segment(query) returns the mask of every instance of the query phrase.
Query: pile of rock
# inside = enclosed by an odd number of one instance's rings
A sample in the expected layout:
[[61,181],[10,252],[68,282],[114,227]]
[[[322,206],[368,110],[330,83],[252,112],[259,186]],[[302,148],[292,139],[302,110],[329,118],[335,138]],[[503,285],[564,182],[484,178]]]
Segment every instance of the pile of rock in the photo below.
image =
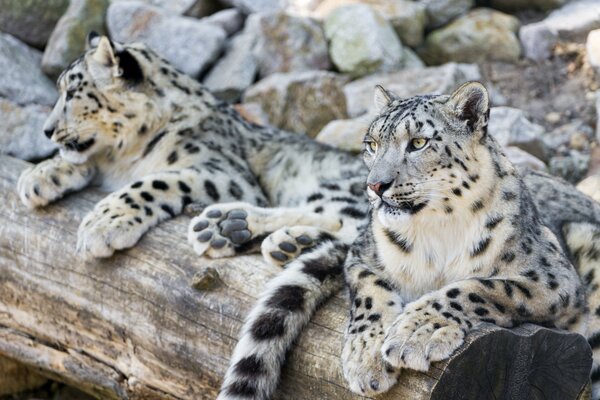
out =
[[[26,159],[47,157],[55,147],[41,135],[41,125],[57,95],[51,81],[74,59],[84,51],[86,34],[92,30],[107,34],[114,40],[121,42],[143,41],[185,73],[197,78],[221,98],[232,103],[249,118],[315,137],[321,141],[354,151],[359,151],[362,135],[370,119],[373,88],[378,83],[402,96],[450,91],[466,80],[488,81],[481,67],[491,63],[524,63],[523,59],[546,60],[552,57],[554,47],[565,41],[587,41],[589,63],[600,71],[600,0],[488,0],[486,8],[475,7],[475,0],[68,0],[50,1],[10,2],[0,12],[0,60],[5,72],[0,80],[0,114],[5,122],[0,138],[1,151]],[[503,106],[507,101],[492,87],[493,108],[490,129],[518,162],[573,176],[586,172],[594,135],[587,129],[564,125],[550,128],[529,122],[523,111]],[[537,10],[537,21],[522,25],[518,17],[524,9]]]

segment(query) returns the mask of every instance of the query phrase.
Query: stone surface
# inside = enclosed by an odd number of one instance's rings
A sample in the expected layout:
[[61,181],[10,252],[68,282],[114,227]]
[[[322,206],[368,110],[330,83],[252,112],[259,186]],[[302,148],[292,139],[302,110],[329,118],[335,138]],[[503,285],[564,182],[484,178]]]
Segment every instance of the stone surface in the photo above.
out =
[[596,29],[589,33],[586,42],[586,47],[587,57],[590,64],[593,67],[597,74],[600,73],[600,29]]
[[518,61],[521,52],[519,40],[516,35],[519,25],[518,19],[514,17],[495,10],[481,8],[476,9],[461,17],[444,27],[434,31],[427,36],[424,47],[420,52],[422,59],[428,64],[439,64],[452,61],[459,62],[474,62],[495,61],[514,62]]
[[426,5],[407,0],[324,0],[319,4],[311,15],[317,18],[326,18],[331,12],[340,7],[353,4],[364,3],[369,5],[382,16],[388,20],[394,28],[402,43],[411,47],[415,47],[421,44],[423,40],[426,17]]
[[0,30],[16,37],[32,46],[39,48],[43,48],[56,24],[67,8],[70,0],[0,0]]
[[429,29],[437,28],[447,23],[456,17],[466,13],[474,4],[474,0],[417,0],[417,2],[425,6],[426,10],[427,23],[426,26]]
[[515,146],[525,151],[542,160],[546,160],[548,156],[548,150],[542,138],[543,138],[545,131],[543,127],[533,123],[527,119],[523,111],[515,108],[507,107],[492,107],[490,113],[488,128],[488,132],[494,136],[501,145],[506,146]]
[[147,5],[138,1],[121,1],[110,5],[107,15],[107,25],[112,39],[121,42],[129,42],[140,41],[145,43],[183,72],[192,76],[197,76],[207,68],[220,54],[226,38],[226,33],[219,26],[189,17],[182,17],[165,11],[160,8]]
[[343,91],[343,85],[347,79],[335,73],[323,71],[308,71],[304,72],[284,73],[273,74],[250,87],[245,93],[243,102],[258,103],[268,116],[270,124],[294,132],[305,133],[313,137],[331,120],[347,118],[346,103]]
[[358,152],[363,149],[363,145],[362,141],[369,126],[371,120],[367,115],[351,119],[333,120],[323,127],[316,137],[316,140],[323,143],[329,144],[347,151]]
[[251,14],[247,20],[245,32],[257,38],[252,49],[257,63],[259,76],[264,77],[277,72],[303,71],[317,69],[329,69],[331,65],[329,59],[327,41],[321,25],[313,19],[291,16],[281,12]]
[[492,0],[489,2],[491,7],[503,10],[510,11],[516,11],[535,8],[534,9],[545,11],[558,7],[564,4],[570,0]]
[[357,117],[372,109],[374,88],[379,84],[403,98],[419,94],[436,93],[440,94],[450,93],[461,84],[470,80],[483,80],[478,65],[449,63],[445,65],[434,67],[407,69],[392,73],[371,75],[354,81],[345,85],[344,90],[346,98],[349,116]]
[[224,56],[217,62],[204,79],[204,84],[218,97],[224,100],[232,102],[238,101],[243,93],[254,81],[257,74],[257,65],[252,50],[255,40],[253,36],[246,34],[241,34],[234,37],[228,45],[228,48]]
[[519,33],[524,55],[529,58],[536,60],[540,60],[549,58],[554,47],[559,41],[568,41],[583,42],[590,31],[596,29],[600,28],[600,1],[596,0],[581,0],[568,2],[562,7],[552,12],[544,20],[522,26]]
[[590,157],[588,154],[584,154],[575,150],[570,150],[567,154],[556,156],[551,158],[549,164],[549,170],[551,174],[559,176],[568,181],[574,184],[581,180],[586,174],[590,161]]
[[509,146],[504,149],[506,155],[513,164],[520,166],[528,167],[534,169],[543,171],[547,171],[547,168],[544,162],[527,152],[518,147],[513,146]]
[[2,122],[2,129],[0,129],[0,153],[7,154],[25,160],[34,160],[49,156],[56,148],[54,143],[45,137],[42,127],[47,116],[50,112],[52,108],[46,106],[34,105],[20,106],[5,99],[0,98],[0,119]]
[[0,73],[0,96],[19,104],[37,103],[45,105],[52,105],[55,101],[57,97],[55,86],[42,72],[40,66],[42,54],[38,51],[29,47],[17,39],[7,34],[0,33]]
[[109,4],[109,0],[72,0],[66,12],[58,22],[49,39],[42,58],[42,69],[46,74],[55,78],[74,60],[82,54],[86,46],[86,39],[89,32],[94,31],[100,34],[104,34],[105,16]]
[[325,33],[330,43],[329,50],[331,59],[339,71],[357,77],[380,71],[390,71],[400,68],[402,61],[402,45],[390,23],[370,7],[364,4],[354,4],[335,9],[324,21]]
[[[48,382],[48,379],[39,375],[24,365],[5,357],[0,356],[0,396],[5,399],[22,398],[29,398],[31,397],[19,396],[21,392],[29,391],[40,387]],[[32,399],[36,397],[33,395]]]
[[[236,104],[233,106],[240,115],[245,119],[250,122],[260,125],[265,126],[270,125],[269,121],[269,117],[262,108],[260,104],[256,103],[243,103],[239,104]],[[194,216],[198,214],[196,213]]]
[[240,11],[234,8],[219,11],[207,17],[202,21],[206,22],[211,23],[219,26],[230,36],[238,32],[243,28],[245,17]]
[[290,5],[291,1],[289,0],[221,0],[222,3],[229,6],[237,8],[246,14],[261,12],[282,11],[286,9]]
[[[222,6],[218,0],[137,0],[149,5],[161,8],[168,12],[183,15],[183,14],[195,17],[203,17],[211,14],[222,8]],[[131,0],[110,0],[111,3],[126,2]]]
[[580,119],[575,118],[555,128],[551,131],[545,134],[542,138],[547,148],[550,149],[550,153],[557,154],[566,152],[570,149],[579,150],[588,150],[590,143],[594,137],[594,129],[584,121]]

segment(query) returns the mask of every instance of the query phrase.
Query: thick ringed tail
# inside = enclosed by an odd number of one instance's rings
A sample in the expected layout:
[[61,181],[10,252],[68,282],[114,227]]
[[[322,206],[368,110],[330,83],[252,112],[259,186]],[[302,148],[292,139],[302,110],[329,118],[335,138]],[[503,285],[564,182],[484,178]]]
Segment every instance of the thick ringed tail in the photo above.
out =
[[271,397],[277,386],[287,351],[322,302],[343,286],[343,265],[347,251],[347,246],[337,241],[328,241],[318,245],[308,253],[302,255],[288,264],[285,270],[270,282],[246,320],[241,333],[241,337],[234,351],[217,400],[267,400]]

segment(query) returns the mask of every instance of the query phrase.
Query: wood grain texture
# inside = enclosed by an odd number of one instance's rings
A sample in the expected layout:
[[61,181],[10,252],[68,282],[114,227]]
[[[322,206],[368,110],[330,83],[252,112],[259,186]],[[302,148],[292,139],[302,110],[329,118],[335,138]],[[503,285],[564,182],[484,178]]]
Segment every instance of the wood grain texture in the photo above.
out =
[[[0,353],[35,368],[50,377],[75,386],[102,399],[214,399],[243,320],[265,284],[280,269],[266,264],[256,255],[213,261],[197,257],[186,242],[185,233],[189,217],[182,216],[162,224],[147,234],[135,248],[104,260],[84,262],[75,255],[76,231],[82,218],[103,195],[94,189],[70,196],[42,210],[29,211],[21,204],[15,191],[17,178],[27,163],[0,155]],[[380,399],[449,399],[448,392],[460,399],[478,399],[473,384],[494,377],[493,393],[501,399],[506,392],[517,397],[530,392],[533,385],[544,388],[546,381],[562,376],[569,379],[568,398],[576,398],[586,384],[592,356],[584,337],[531,326],[512,331],[488,326],[468,338],[468,343],[450,361],[436,364],[426,373],[404,372],[400,383]],[[342,334],[346,321],[346,297],[340,294],[327,303],[312,320],[288,358],[276,399],[361,399],[346,389],[339,361]],[[216,287],[205,291],[194,289],[192,283],[196,274],[207,267],[215,268],[219,275]],[[528,369],[544,364],[544,373],[532,374]],[[557,360],[569,361],[569,373],[557,364]],[[512,357],[511,349],[521,349],[522,357]],[[492,359],[506,360],[495,364]]]

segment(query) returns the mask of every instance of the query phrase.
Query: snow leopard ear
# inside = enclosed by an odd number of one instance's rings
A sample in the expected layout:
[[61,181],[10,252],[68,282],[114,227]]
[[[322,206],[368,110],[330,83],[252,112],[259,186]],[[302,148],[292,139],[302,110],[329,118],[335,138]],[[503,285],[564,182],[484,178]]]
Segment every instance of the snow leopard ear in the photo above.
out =
[[99,37],[98,43],[95,50],[93,54],[93,59],[98,63],[106,67],[111,67],[117,64],[115,55],[115,51],[111,42],[106,36]]
[[391,92],[385,89],[380,85],[376,85],[375,89],[374,98],[374,104],[376,112],[380,112],[386,107],[393,101],[398,97]]
[[447,104],[450,106],[452,112],[459,120],[464,121],[471,132],[483,130],[484,134],[487,126],[487,122],[489,114],[489,96],[485,87],[480,82],[468,82],[459,87],[450,97]]
[[97,47],[100,40],[100,35],[95,31],[90,31],[88,34],[86,42],[86,50],[92,49]]

